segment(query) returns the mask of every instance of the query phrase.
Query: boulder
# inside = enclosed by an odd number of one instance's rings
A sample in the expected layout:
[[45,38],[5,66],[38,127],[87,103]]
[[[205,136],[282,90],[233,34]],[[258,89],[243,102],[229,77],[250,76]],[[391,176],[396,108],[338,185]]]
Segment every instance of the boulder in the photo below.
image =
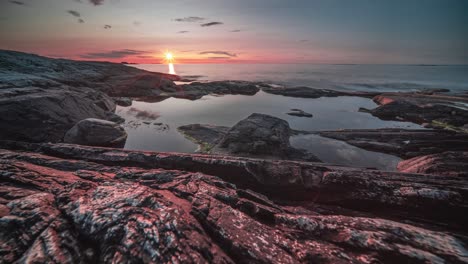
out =
[[1,139],[19,140],[33,142],[57,142],[61,141],[67,131],[75,124],[81,120],[87,118],[94,118],[119,121],[121,118],[113,113],[115,105],[111,99],[106,95],[100,92],[84,88],[79,92],[65,87],[60,89],[46,89],[34,87],[24,87],[20,88],[0,89],[0,127],[1,125],[0,134]]
[[287,121],[272,116],[255,113],[244,119],[239,122],[231,128],[217,126],[197,124],[182,126],[177,129],[184,134],[189,139],[200,145],[200,151],[207,153],[251,157],[260,158],[302,160],[313,161],[320,161],[318,158],[304,150],[296,149],[291,146],[289,141],[290,135],[295,132],[291,130]]
[[109,121],[91,118],[89,118],[80,121],[67,132],[64,137],[64,142],[67,143],[83,145],[94,146],[117,147],[124,147],[127,138],[127,134],[123,128],[116,123]]

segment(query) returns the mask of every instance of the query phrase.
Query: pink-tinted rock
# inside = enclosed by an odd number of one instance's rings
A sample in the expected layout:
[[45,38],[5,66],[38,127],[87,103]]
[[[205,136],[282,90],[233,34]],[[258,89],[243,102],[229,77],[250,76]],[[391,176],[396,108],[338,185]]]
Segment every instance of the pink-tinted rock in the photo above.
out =
[[431,174],[445,176],[453,176],[468,177],[468,152],[458,151],[460,152],[446,152],[422,156],[414,157],[414,158],[402,161],[398,165],[398,170],[402,172],[411,173],[418,173]]

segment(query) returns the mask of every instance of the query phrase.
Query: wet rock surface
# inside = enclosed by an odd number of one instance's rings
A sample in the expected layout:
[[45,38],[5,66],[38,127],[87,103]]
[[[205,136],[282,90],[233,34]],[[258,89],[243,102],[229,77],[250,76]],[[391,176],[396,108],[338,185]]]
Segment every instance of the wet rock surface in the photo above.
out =
[[379,95],[372,99],[381,106],[370,110],[363,110],[369,113],[384,120],[391,120],[408,121],[420,124],[427,123],[433,126],[441,128],[446,128],[463,132],[468,132],[464,127],[468,122],[468,107],[467,109],[468,98],[456,95],[435,94],[431,93],[429,94],[417,93],[391,93]]
[[191,125],[186,125],[178,127],[178,131],[182,133],[186,137],[190,140],[196,143],[200,146],[199,152],[208,153],[226,134],[229,130],[229,127],[209,125],[207,124],[189,124]]
[[127,138],[127,134],[123,128],[119,124],[109,121],[97,119],[89,118],[80,121],[67,132],[64,137],[64,142],[67,143],[92,146],[115,147],[124,147]]
[[407,159],[409,158],[448,151],[463,151],[468,149],[468,134],[445,130],[430,130],[422,129],[418,130],[402,129],[389,129],[348,129],[332,131],[324,131],[316,132],[321,136],[344,141],[350,144],[367,150],[391,154]]
[[[123,262],[237,263],[376,263],[416,262],[427,263],[467,263],[465,230],[421,221],[414,209],[440,203],[449,214],[440,214],[445,217],[466,213],[464,189],[467,183],[461,178],[449,178],[444,185],[427,175],[394,173],[364,172],[342,167],[318,167],[311,163],[261,160],[198,155],[177,156],[173,154],[126,151],[111,149],[59,144],[27,144],[15,142],[1,142],[2,147],[19,150],[0,150],[0,248],[1,259],[6,262],[59,262],[63,263],[92,262],[108,263]],[[293,203],[275,202],[275,196],[268,197],[245,187],[247,172],[262,172],[265,184],[274,184],[279,175],[287,176],[289,184],[293,184],[291,170],[306,176],[316,174],[317,180],[301,186],[314,186],[321,189],[320,195],[309,195],[307,199],[315,206],[304,206]],[[348,203],[354,199],[360,204],[365,199],[401,205],[397,220],[382,212],[363,207],[357,211]],[[293,197],[296,193],[281,184],[284,195]],[[256,181],[249,184],[261,191],[265,187],[263,183]],[[207,161],[206,166],[190,164],[197,159]],[[237,168],[236,176],[231,179],[224,174]],[[228,166],[232,170],[213,170],[217,166]],[[202,172],[211,167],[210,176]],[[254,163],[264,169],[253,169]],[[341,210],[340,205],[353,209]],[[302,169],[290,170],[292,165]],[[393,192],[392,200],[388,195],[388,191]],[[327,197],[339,195],[341,199]],[[27,151],[33,149],[41,154]],[[357,178],[349,184],[352,177]]]
[[402,161],[398,164],[398,170],[402,172],[415,173],[419,173],[439,175],[457,176],[464,177],[468,177],[468,152],[457,151],[451,151],[449,152],[445,152],[434,154],[420,156],[410,159]]
[[272,116],[255,113],[240,121],[231,128],[208,125],[203,125],[197,124],[178,127],[178,130],[191,140],[200,145],[201,152],[216,154],[261,158],[298,160],[315,161],[320,161],[318,158],[304,150],[296,149],[290,146],[289,137],[295,132],[289,126],[287,121]]

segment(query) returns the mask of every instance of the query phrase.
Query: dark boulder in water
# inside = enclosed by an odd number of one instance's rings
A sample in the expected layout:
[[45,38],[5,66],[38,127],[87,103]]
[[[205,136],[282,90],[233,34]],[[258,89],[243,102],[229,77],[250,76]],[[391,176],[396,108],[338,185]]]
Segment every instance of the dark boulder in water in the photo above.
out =
[[89,118],[83,120],[79,122],[68,131],[67,132],[64,137],[64,142],[67,143],[92,146],[115,147],[124,147],[127,138],[127,134],[123,128],[116,123],[109,121],[97,119]]
[[304,111],[300,109],[291,109],[291,111],[287,113],[288,115],[300,117],[305,117],[309,118],[313,117],[313,115]]
[[318,158],[304,150],[294,148],[290,145],[289,138],[293,132],[289,126],[288,122],[279,118],[263,114],[254,113],[245,119],[241,120],[231,128],[207,125],[194,124],[179,127],[178,130],[200,145],[202,151],[214,154],[218,154],[262,158],[299,160],[316,161],[320,161]]

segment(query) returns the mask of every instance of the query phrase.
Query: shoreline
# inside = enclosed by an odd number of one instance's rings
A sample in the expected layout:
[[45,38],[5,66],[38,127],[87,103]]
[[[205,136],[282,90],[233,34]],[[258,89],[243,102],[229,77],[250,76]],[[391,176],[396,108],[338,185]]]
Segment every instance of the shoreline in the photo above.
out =
[[[468,108],[468,93],[448,94],[446,89],[428,89],[416,92],[386,93],[275,86],[258,82],[236,81],[194,82],[177,86],[173,81],[174,76],[145,71],[119,64],[54,60],[29,54],[0,51],[0,180],[1,244],[9,247],[1,257],[9,263],[38,255],[54,260],[57,254],[85,262],[114,258],[138,260],[153,259],[163,260],[162,253],[179,258],[213,262],[241,259],[253,262],[268,262],[274,256],[294,262],[305,262],[318,259],[331,263],[355,261],[366,259],[381,260],[464,263],[468,261],[466,254],[468,210]],[[121,148],[128,136],[121,124],[126,120],[115,113],[118,104],[130,109],[138,97],[160,102],[171,97],[197,101],[207,95],[255,95],[260,91],[282,97],[309,99],[357,96],[373,100],[378,105],[372,109],[361,109],[361,114],[384,120],[413,122],[429,129],[353,129],[322,131],[296,131],[287,121],[271,115],[254,113],[230,127],[187,123],[176,128],[202,147],[203,153],[182,153],[126,150],[110,147],[117,143]],[[403,159],[395,172],[325,163],[311,153],[290,144],[290,137],[301,133],[330,138],[365,150],[395,155]],[[147,125],[163,130],[170,127],[157,120],[158,114],[136,108],[133,114],[145,118]],[[295,119],[314,120],[318,116],[294,107]]]

